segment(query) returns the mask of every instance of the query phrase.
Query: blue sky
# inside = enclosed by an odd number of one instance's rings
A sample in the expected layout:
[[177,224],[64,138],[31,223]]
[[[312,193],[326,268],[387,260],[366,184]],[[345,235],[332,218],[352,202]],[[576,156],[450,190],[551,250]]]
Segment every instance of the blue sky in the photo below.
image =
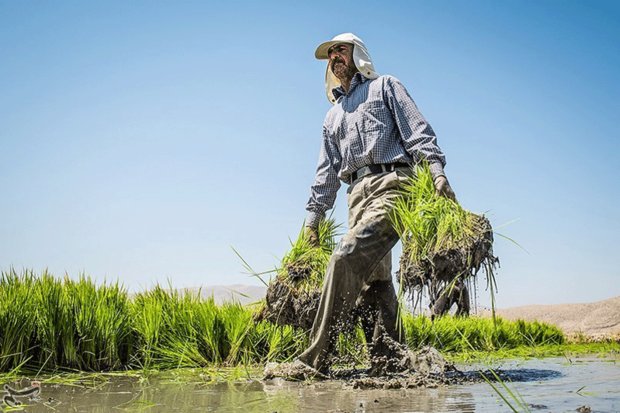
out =
[[[461,203],[470,210],[488,213],[497,231],[517,241],[527,252],[498,236],[495,249],[503,264],[497,277],[499,306],[594,301],[620,295],[618,192],[620,85],[620,7],[613,1],[496,1],[392,2],[378,6],[376,2],[113,2],[24,2],[0,0],[0,174],[0,269],[47,269],[56,274],[86,272],[98,280],[121,280],[131,291],[170,281],[175,287],[260,282],[247,276],[230,246],[234,247],[259,271],[273,268],[301,226],[318,155],[323,117],[329,106],[323,87],[324,63],[313,59],[315,45],[341,32],[353,31],[366,42],[378,72],[395,75],[404,83],[435,130],[448,161],[446,172]],[[335,212],[336,220],[346,222],[345,197],[340,193]],[[478,294],[484,304],[486,293],[482,287]]]

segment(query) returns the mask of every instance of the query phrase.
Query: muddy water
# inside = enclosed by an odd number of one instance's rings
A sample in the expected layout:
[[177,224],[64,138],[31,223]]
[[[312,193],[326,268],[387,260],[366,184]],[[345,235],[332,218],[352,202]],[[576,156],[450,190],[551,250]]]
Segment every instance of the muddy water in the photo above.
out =
[[[65,385],[43,383],[39,400],[18,399],[30,405],[22,407],[24,412],[115,412],[130,411],[153,412],[241,412],[245,413],[286,412],[499,412],[511,411],[487,383],[475,383],[427,388],[391,390],[355,390],[341,381],[330,381],[307,384],[294,383],[277,380],[268,382],[252,381],[230,384],[207,384],[197,373],[193,380],[182,379],[186,384],[173,380],[173,376],[141,380],[129,377],[116,377],[95,386],[88,383]],[[592,412],[620,412],[620,360],[592,358],[570,360],[564,358],[522,361],[507,361],[491,366],[457,366],[463,370],[471,370],[475,367],[501,369],[512,381],[508,386],[520,394],[533,412],[575,412],[580,406],[589,406]],[[22,382],[14,385],[21,388],[28,383]]]

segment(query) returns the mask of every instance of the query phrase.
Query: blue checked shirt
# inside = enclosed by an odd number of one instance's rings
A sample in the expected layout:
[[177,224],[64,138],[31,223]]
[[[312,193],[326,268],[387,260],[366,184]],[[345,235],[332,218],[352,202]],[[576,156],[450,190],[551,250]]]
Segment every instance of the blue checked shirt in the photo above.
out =
[[357,73],[352,80],[348,95],[341,86],[332,91],[337,102],[328,112],[324,121],[322,141],[315,180],[311,188],[311,195],[306,207],[307,211],[306,226],[316,227],[327,211],[333,207],[337,192],[341,185],[340,181],[348,183],[352,173],[360,168],[373,164],[406,163],[414,164],[425,158],[428,162],[434,177],[444,174],[445,158],[437,143],[434,131],[421,114],[413,100],[398,79],[387,75],[370,80]]

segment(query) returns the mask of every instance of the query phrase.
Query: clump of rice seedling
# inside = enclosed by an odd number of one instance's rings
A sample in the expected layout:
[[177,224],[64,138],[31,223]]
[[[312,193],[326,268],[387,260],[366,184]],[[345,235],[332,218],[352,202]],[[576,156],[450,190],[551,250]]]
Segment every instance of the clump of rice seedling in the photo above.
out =
[[[136,295],[133,302],[133,325],[137,340],[138,356],[134,362],[145,368],[168,368],[204,366],[211,360],[220,355],[220,343],[214,342],[213,335],[219,332],[215,320],[216,314],[204,314],[214,310],[207,307],[215,307],[214,302],[208,300],[203,301],[196,295],[190,292],[182,293],[171,288],[166,289],[158,285],[153,289]],[[205,332],[204,327],[214,329]]]
[[0,279],[0,371],[9,371],[32,361],[33,356],[30,351],[33,342],[36,338],[36,307],[30,294],[36,281],[32,272],[27,272],[21,277],[12,269],[7,273],[2,272]]
[[[72,280],[67,275],[60,286],[64,293],[64,301],[68,307],[69,313],[66,319],[69,325],[74,326],[73,337],[66,336],[61,344],[68,358],[73,354],[78,354],[77,367],[82,370],[88,369],[105,370],[119,368],[128,358],[127,352],[128,346],[127,341],[131,332],[128,324],[129,310],[129,300],[123,287],[115,283],[104,283],[98,286],[87,276],[83,274],[76,280]],[[72,339],[78,344],[68,352]]]
[[416,167],[416,172],[402,188],[402,195],[395,203],[390,213],[390,217],[403,245],[398,278],[403,291],[411,296],[415,308],[423,294],[428,293],[433,313],[439,315],[446,313],[455,301],[459,306],[459,314],[469,314],[469,296],[467,292],[469,280],[474,279],[481,268],[485,270],[493,304],[495,287],[494,270],[499,261],[492,253],[493,235],[489,220],[482,215],[477,215],[464,209],[456,202],[442,196],[437,195],[430,170],[427,164]]
[[279,325],[298,327],[306,330],[310,329],[317,311],[326,268],[335,245],[335,239],[339,227],[332,218],[321,221],[318,228],[319,247],[313,247],[303,226],[296,240],[291,243],[291,248],[282,260],[280,267],[275,270],[276,275],[269,284],[266,295],[265,305],[258,316],[258,320],[266,320]]
[[411,348],[420,348],[424,346],[432,346],[443,352],[456,353],[466,353],[470,351],[484,351],[488,352],[521,347],[526,347],[530,348],[545,345],[560,345],[565,343],[565,338],[561,330],[553,325],[537,322],[528,322],[521,320],[513,321],[497,318],[495,321],[489,318],[471,317],[456,317],[448,315],[430,320],[427,316],[407,314],[403,317],[403,323],[406,341]]

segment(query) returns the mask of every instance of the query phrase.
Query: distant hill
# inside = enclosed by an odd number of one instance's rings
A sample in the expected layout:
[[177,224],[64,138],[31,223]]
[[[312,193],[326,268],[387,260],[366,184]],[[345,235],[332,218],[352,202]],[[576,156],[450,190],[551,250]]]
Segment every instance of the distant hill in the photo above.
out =
[[[605,336],[620,336],[620,296],[592,303],[545,305],[530,305],[496,310],[496,314],[503,318],[511,320],[521,319],[529,321],[538,320],[556,325],[566,333],[571,334],[583,333],[588,336],[598,337]],[[479,314],[483,316],[490,316],[490,311],[486,310]]]

